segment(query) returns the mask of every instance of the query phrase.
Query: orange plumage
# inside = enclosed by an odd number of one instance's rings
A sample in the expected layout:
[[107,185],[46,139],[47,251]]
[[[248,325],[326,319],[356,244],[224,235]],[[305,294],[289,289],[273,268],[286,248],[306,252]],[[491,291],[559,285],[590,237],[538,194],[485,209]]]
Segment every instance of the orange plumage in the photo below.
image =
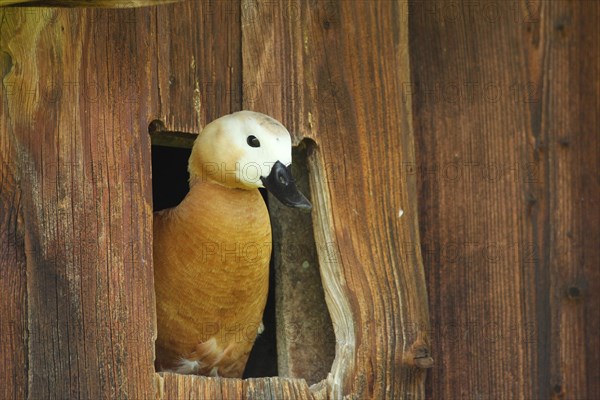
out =
[[[291,146],[289,134],[281,124],[262,114],[244,111],[224,117],[208,125],[196,140],[189,163],[190,179],[190,192],[177,207],[154,214],[154,266],[157,312],[156,368],[160,370],[228,377],[241,377],[261,323],[268,290],[269,263],[271,251],[271,229],[268,212],[258,188],[264,185],[289,205],[306,208],[310,205],[295,188],[293,181],[282,165],[291,164]],[[256,162],[256,176],[249,176],[248,166]]]

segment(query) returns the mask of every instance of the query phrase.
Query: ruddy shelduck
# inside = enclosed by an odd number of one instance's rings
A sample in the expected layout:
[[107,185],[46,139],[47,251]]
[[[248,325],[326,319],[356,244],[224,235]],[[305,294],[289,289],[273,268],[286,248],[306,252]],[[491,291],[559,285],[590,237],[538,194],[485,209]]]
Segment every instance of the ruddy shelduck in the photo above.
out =
[[291,173],[291,140],[289,132],[281,123],[266,115],[249,111],[240,111],[220,118],[207,125],[195,140],[188,163],[190,191],[178,206],[155,213],[153,226],[154,240],[154,267],[157,319],[156,368],[179,373],[241,378],[256,337],[262,326],[262,318],[268,291],[269,265],[272,243],[269,213],[258,189],[264,187],[287,206],[310,209],[310,203],[297,189]]

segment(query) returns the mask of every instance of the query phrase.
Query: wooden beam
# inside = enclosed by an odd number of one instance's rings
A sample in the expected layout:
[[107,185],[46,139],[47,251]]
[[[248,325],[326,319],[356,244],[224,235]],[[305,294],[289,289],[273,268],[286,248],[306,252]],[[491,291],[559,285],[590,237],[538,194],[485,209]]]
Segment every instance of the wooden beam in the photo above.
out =
[[237,1],[187,1],[163,7],[156,8],[158,22],[156,33],[158,50],[156,62],[159,96],[155,118],[163,122],[165,131],[199,133],[206,124],[224,115],[241,109],[241,93],[242,87],[240,5]]
[[311,138],[316,144],[309,160],[315,236],[326,299],[336,332],[336,354],[331,373],[325,382],[329,397],[384,398],[408,397],[423,398],[424,371],[420,368],[430,366],[427,301],[419,242],[416,182],[414,177],[402,175],[403,167],[414,162],[411,103],[398,96],[404,84],[410,81],[408,54],[407,3],[382,1],[358,2],[277,3],[258,1],[242,1],[244,107],[271,114],[291,129],[296,144],[303,138]]
[[[395,96],[408,76],[407,27],[401,20],[406,4],[383,1],[319,4],[315,7],[243,2],[240,28],[240,4],[218,1],[214,12],[202,2],[187,2],[165,7],[127,11],[91,10],[3,9],[0,42],[4,78],[2,128],[9,134],[2,144],[2,160],[15,158],[15,167],[1,169],[8,182],[19,182],[19,197],[15,197],[17,185],[9,183],[2,197],[10,211],[2,221],[16,236],[13,252],[25,255],[25,275],[2,271],[10,283],[26,285],[7,306],[19,335],[10,347],[17,366],[8,370],[8,395],[34,398],[81,397],[179,398],[198,393],[271,398],[289,397],[312,398],[422,396],[423,368],[429,365],[427,302],[420,260],[415,182],[400,175],[404,163],[414,163],[410,106]],[[291,128],[296,144],[305,136],[315,142],[308,157],[317,249],[327,304],[336,329],[336,355],[329,378],[310,389],[303,380],[270,378],[241,381],[216,381],[153,373],[154,301],[152,292],[148,123],[163,120],[166,132],[198,132],[207,121],[240,108],[243,87],[245,106],[274,115]],[[25,361],[37,366],[24,377]],[[244,81],[241,85],[241,56],[244,56]],[[23,312],[22,297],[26,292],[27,315]],[[366,39],[367,47],[356,45]]]
[[191,149],[196,138],[197,134],[185,132],[177,132],[167,131],[162,121],[158,120],[153,120],[149,126],[149,134],[151,138],[152,145],[170,147]]
[[152,77],[153,44],[146,40],[157,27],[151,10],[135,10],[135,16],[145,23],[132,23],[130,13],[108,10],[0,9],[0,52],[3,62],[2,75],[1,152],[3,161],[10,157],[9,168],[1,167],[8,185],[2,185],[3,207],[10,207],[0,220],[12,240],[9,257],[2,257],[2,290],[9,282],[14,286],[7,304],[9,320],[8,341],[2,340],[2,365],[11,365],[1,371],[5,398],[81,398],[154,398],[153,342],[155,335],[151,235],[152,229],[150,143],[147,133],[148,103],[157,96]]
[[305,381],[281,378],[265,378],[241,380],[237,379],[213,378],[197,376],[187,376],[169,373],[160,373],[161,385],[160,398],[171,399],[191,398],[200,399],[257,399],[272,400],[289,399],[314,400]]
[[414,100],[418,161],[412,172],[419,177],[421,235],[432,311],[434,352],[439,364],[428,380],[428,398],[595,398],[599,392],[600,339],[596,333],[600,326],[600,293],[600,206],[600,183],[597,178],[600,167],[599,117],[600,53],[597,37],[600,8],[598,2],[580,1],[498,2],[492,8],[464,1],[456,3],[451,11],[443,0],[432,2],[410,2],[413,85],[400,93]]
[[[27,338],[26,257],[25,240],[22,228],[22,201],[19,186],[20,175],[17,148],[18,144],[6,117],[8,113],[6,98],[6,85],[0,87],[0,281],[0,338],[0,379],[3,383],[0,388],[0,398],[7,399],[27,398],[27,371],[25,367],[27,362]],[[13,61],[9,54],[2,51],[0,46],[0,78],[4,78],[13,67]]]
[[131,8],[172,3],[184,0],[0,0],[0,7],[7,6],[32,7],[84,7],[89,8],[93,7],[98,8]]

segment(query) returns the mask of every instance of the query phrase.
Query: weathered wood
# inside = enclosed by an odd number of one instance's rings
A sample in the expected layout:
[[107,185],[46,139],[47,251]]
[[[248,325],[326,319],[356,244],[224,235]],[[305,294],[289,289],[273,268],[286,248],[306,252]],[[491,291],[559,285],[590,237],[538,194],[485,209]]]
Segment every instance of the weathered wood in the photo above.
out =
[[157,27],[156,36],[158,48],[157,60],[159,100],[159,110],[155,119],[163,121],[166,131],[199,133],[206,124],[219,117],[241,109],[241,92],[242,88],[240,8],[239,1],[187,1],[181,3],[156,8],[157,18]]
[[159,398],[172,399],[190,398],[211,400],[216,399],[245,399],[270,400],[293,399],[310,400],[314,399],[305,381],[301,380],[281,378],[270,378],[248,379],[244,380],[236,379],[215,378],[196,376],[187,376],[169,373],[158,373],[160,392]]
[[[30,305],[33,316],[46,316],[33,321],[37,336],[47,332],[49,337],[34,343],[32,351],[56,342],[57,349],[42,360],[37,353],[28,358],[36,363],[36,371],[29,370],[31,397],[90,397],[148,398],[155,395],[153,367],[154,306],[148,223],[151,212],[148,202],[149,157],[147,123],[156,119],[173,120],[192,131],[198,130],[199,123],[232,111],[235,95],[219,103],[208,92],[202,102],[194,102],[199,83],[218,86],[228,96],[236,91],[228,85],[239,85],[239,81],[229,81],[235,72],[239,73],[239,32],[235,13],[209,9],[200,1],[170,7],[137,11],[76,11],[41,9],[5,9],[2,16],[3,64],[26,68],[18,77],[6,79],[5,94],[14,113],[3,113],[3,126],[13,121],[22,121],[15,131],[30,138],[21,151],[33,148],[51,160],[34,153],[35,166],[29,159],[24,167],[39,175],[42,170],[51,171],[50,184],[77,185],[73,191],[64,190],[62,201],[72,208],[60,209],[73,226],[87,226],[85,233],[61,225],[60,239],[78,258],[73,260],[59,251],[56,262],[36,266],[34,273],[59,276],[57,292],[77,281],[88,296],[70,292],[54,302]],[[17,335],[9,335],[12,360],[6,359],[14,369],[4,369],[14,385],[4,385],[6,393],[16,398],[25,391],[26,373],[25,356],[19,357],[18,338],[24,338],[25,329],[19,327],[19,294],[15,291],[13,301],[5,303],[15,317],[7,321]],[[23,113],[27,101],[37,100],[36,95],[46,100],[36,105],[36,113],[51,117],[52,124],[40,117],[34,126]],[[52,247],[54,238],[47,232],[33,232],[43,252]],[[44,149],[55,141],[72,143],[71,151],[55,154]],[[213,71],[219,69],[203,59],[225,65],[226,83],[214,79]],[[50,203],[45,215],[31,224],[32,230],[57,213],[55,204]],[[46,312],[57,303],[70,305],[74,314]],[[74,47],[74,51],[48,65],[49,53],[61,54]],[[61,69],[71,79],[51,80],[51,76]],[[18,290],[19,281],[3,268],[2,273],[10,278],[10,284]],[[182,91],[177,79],[192,83],[190,92]],[[45,294],[48,284],[30,289],[36,295]],[[160,105],[165,112],[147,110],[148,104]],[[42,198],[29,200],[29,208],[42,203]],[[81,306],[72,305],[74,295],[81,296]],[[64,259],[70,262],[68,273],[62,273]],[[213,54],[213,40],[224,45]],[[26,180],[27,191],[34,189],[37,183]],[[173,39],[158,42],[148,39],[157,36]],[[213,32],[198,35],[199,25]],[[65,42],[54,39],[67,31]],[[62,163],[68,155],[77,161],[68,160],[64,169]],[[181,47],[181,43],[194,43],[195,47]],[[222,30],[223,22],[231,27],[231,31]],[[61,342],[68,333],[70,342]],[[66,223],[61,214],[55,219]],[[199,60],[200,66],[194,66],[193,59]],[[73,90],[63,97],[63,91]],[[25,53],[13,54],[14,49]]]
[[[12,368],[1,372],[13,375],[1,381],[9,383],[9,396],[15,398],[24,393],[31,399],[74,398],[150,398],[154,396],[153,367],[154,308],[151,241],[151,189],[147,105],[156,96],[151,85],[152,44],[145,39],[157,28],[149,10],[124,12],[80,10],[1,9],[0,53],[3,57],[3,73],[2,96],[2,155],[12,157],[8,175],[8,185],[3,187],[3,207],[18,207],[17,231],[23,234],[15,234],[14,213],[3,214],[15,243],[17,254],[25,254],[26,269],[21,261],[2,265],[2,271],[15,283],[14,298],[8,304],[15,334],[8,334],[15,350],[2,353],[3,363],[12,358]],[[19,307],[27,307],[27,326],[21,326],[22,316]],[[22,359],[22,339],[27,339],[27,358]],[[26,301],[21,290],[23,272],[26,276]],[[27,388],[20,373],[27,372]]]
[[[147,123],[162,118],[170,132],[198,132],[207,121],[239,108],[242,88],[246,106],[272,114],[292,129],[296,144],[305,136],[315,140],[310,159],[316,237],[329,308],[336,323],[337,353],[330,378],[311,389],[313,394],[421,397],[422,374],[407,365],[428,366],[427,322],[416,228],[414,178],[420,178],[420,215],[429,288],[432,298],[436,363],[427,389],[429,398],[591,398],[600,392],[599,359],[599,238],[598,132],[599,52],[596,42],[598,2],[577,1],[483,3],[409,2],[410,14],[404,2],[243,3],[244,85],[241,78],[239,2],[190,2],[147,11],[0,10],[0,252],[0,366],[3,398],[101,397],[176,398],[213,394],[218,398],[274,396],[308,396],[302,381],[263,380],[225,381],[152,374],[152,307],[150,262]],[[406,23],[410,15],[413,85],[408,78]],[[411,146],[411,99],[414,103],[418,157],[416,164]]]
[[168,147],[191,149],[196,138],[197,134],[186,132],[179,132],[167,131],[162,121],[158,120],[153,120],[149,126],[149,132],[151,139],[152,145]]
[[[335,339],[332,322],[325,303],[313,230],[311,215],[285,206],[269,194],[269,210],[273,232],[273,260],[275,276],[277,330],[277,352],[278,376],[302,377],[310,384],[317,383],[326,378],[331,368],[335,353]],[[292,170],[298,188],[309,196],[309,176],[307,164],[307,146],[301,143],[301,148],[296,148],[293,152]]]
[[[31,398],[75,397],[176,398],[202,395],[266,398],[325,396],[381,397],[422,396],[423,372],[413,366],[428,358],[427,309],[418,242],[415,183],[399,175],[403,163],[413,162],[410,102],[404,104],[396,95],[408,78],[407,27],[401,20],[406,4],[382,1],[305,4],[243,3],[241,35],[239,2],[200,3],[188,2],[154,9],[129,11],[3,10],[1,48],[11,69],[5,80],[3,124],[11,135],[2,150],[4,159],[15,152],[21,185],[22,229],[27,258],[28,326],[27,348],[15,344],[17,361],[29,360],[27,395]],[[148,122],[161,119],[169,132],[197,132],[207,121],[240,108],[242,88],[246,106],[272,114],[291,128],[296,144],[304,136],[316,141],[309,158],[317,247],[327,303],[336,328],[336,356],[330,376],[310,393],[304,381],[273,378],[220,382],[220,393],[209,379],[152,374],[153,307],[150,234]],[[15,384],[8,395],[18,396],[24,388]],[[17,301],[7,305],[21,319]],[[244,85],[241,81],[241,56],[244,60]],[[15,382],[26,379],[15,373]]]
[[407,85],[401,95],[413,100],[418,161],[407,173],[419,176],[421,233],[433,324],[432,342],[437,363],[428,379],[427,398],[531,399],[596,398],[600,392],[600,347],[599,336],[600,248],[599,244],[600,146],[598,139],[600,77],[598,35],[599,3],[584,1],[498,2],[491,7],[466,1],[456,3],[451,10],[444,1],[410,3],[412,85]]
[[242,380],[238,379],[213,378],[197,376],[190,376],[168,373],[158,373],[161,389],[157,398],[162,399],[180,399],[184,398],[213,400],[214,399],[242,399],[244,391]]
[[[22,204],[19,186],[19,164],[17,157],[15,137],[5,117],[8,113],[6,98],[6,87],[0,84],[0,277],[0,379],[3,383],[0,388],[0,399],[17,399],[26,398],[27,374],[26,368],[27,352],[27,341],[26,328],[27,324],[26,271],[25,245],[23,232],[20,228],[22,217]],[[0,49],[0,78],[4,78],[12,69],[12,58]]]
[[401,175],[402,165],[414,163],[411,105],[398,96],[404,83],[409,81],[408,46],[406,4],[386,1],[313,3],[282,3],[242,1],[244,107],[268,113],[281,120],[292,132],[296,143],[305,136],[317,142],[309,159],[315,235],[326,299],[336,332],[336,357],[327,383],[329,396],[335,398],[347,395],[358,398],[377,398],[422,397],[424,373],[414,366],[416,356],[429,360],[427,303],[423,271],[420,257],[415,178]]
[[172,3],[184,0],[0,0],[0,7],[5,6],[38,7],[87,7],[110,8],[129,8]]
[[243,381],[244,394],[244,398],[251,399],[268,400],[293,399],[312,400],[313,397],[305,381],[300,379],[272,378],[261,378],[259,379],[248,379]]

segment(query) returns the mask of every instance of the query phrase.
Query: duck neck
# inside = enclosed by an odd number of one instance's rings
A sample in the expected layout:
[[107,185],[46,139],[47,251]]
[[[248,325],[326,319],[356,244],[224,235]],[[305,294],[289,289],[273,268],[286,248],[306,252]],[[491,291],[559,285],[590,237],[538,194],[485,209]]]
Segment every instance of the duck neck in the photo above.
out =
[[240,224],[239,228],[259,221],[269,223],[268,213],[263,199],[258,189],[247,189],[231,188],[211,180],[202,180],[197,178],[190,181],[190,191],[175,210],[177,214],[192,223],[202,220],[210,220],[214,223],[226,224],[230,221],[235,224]]

